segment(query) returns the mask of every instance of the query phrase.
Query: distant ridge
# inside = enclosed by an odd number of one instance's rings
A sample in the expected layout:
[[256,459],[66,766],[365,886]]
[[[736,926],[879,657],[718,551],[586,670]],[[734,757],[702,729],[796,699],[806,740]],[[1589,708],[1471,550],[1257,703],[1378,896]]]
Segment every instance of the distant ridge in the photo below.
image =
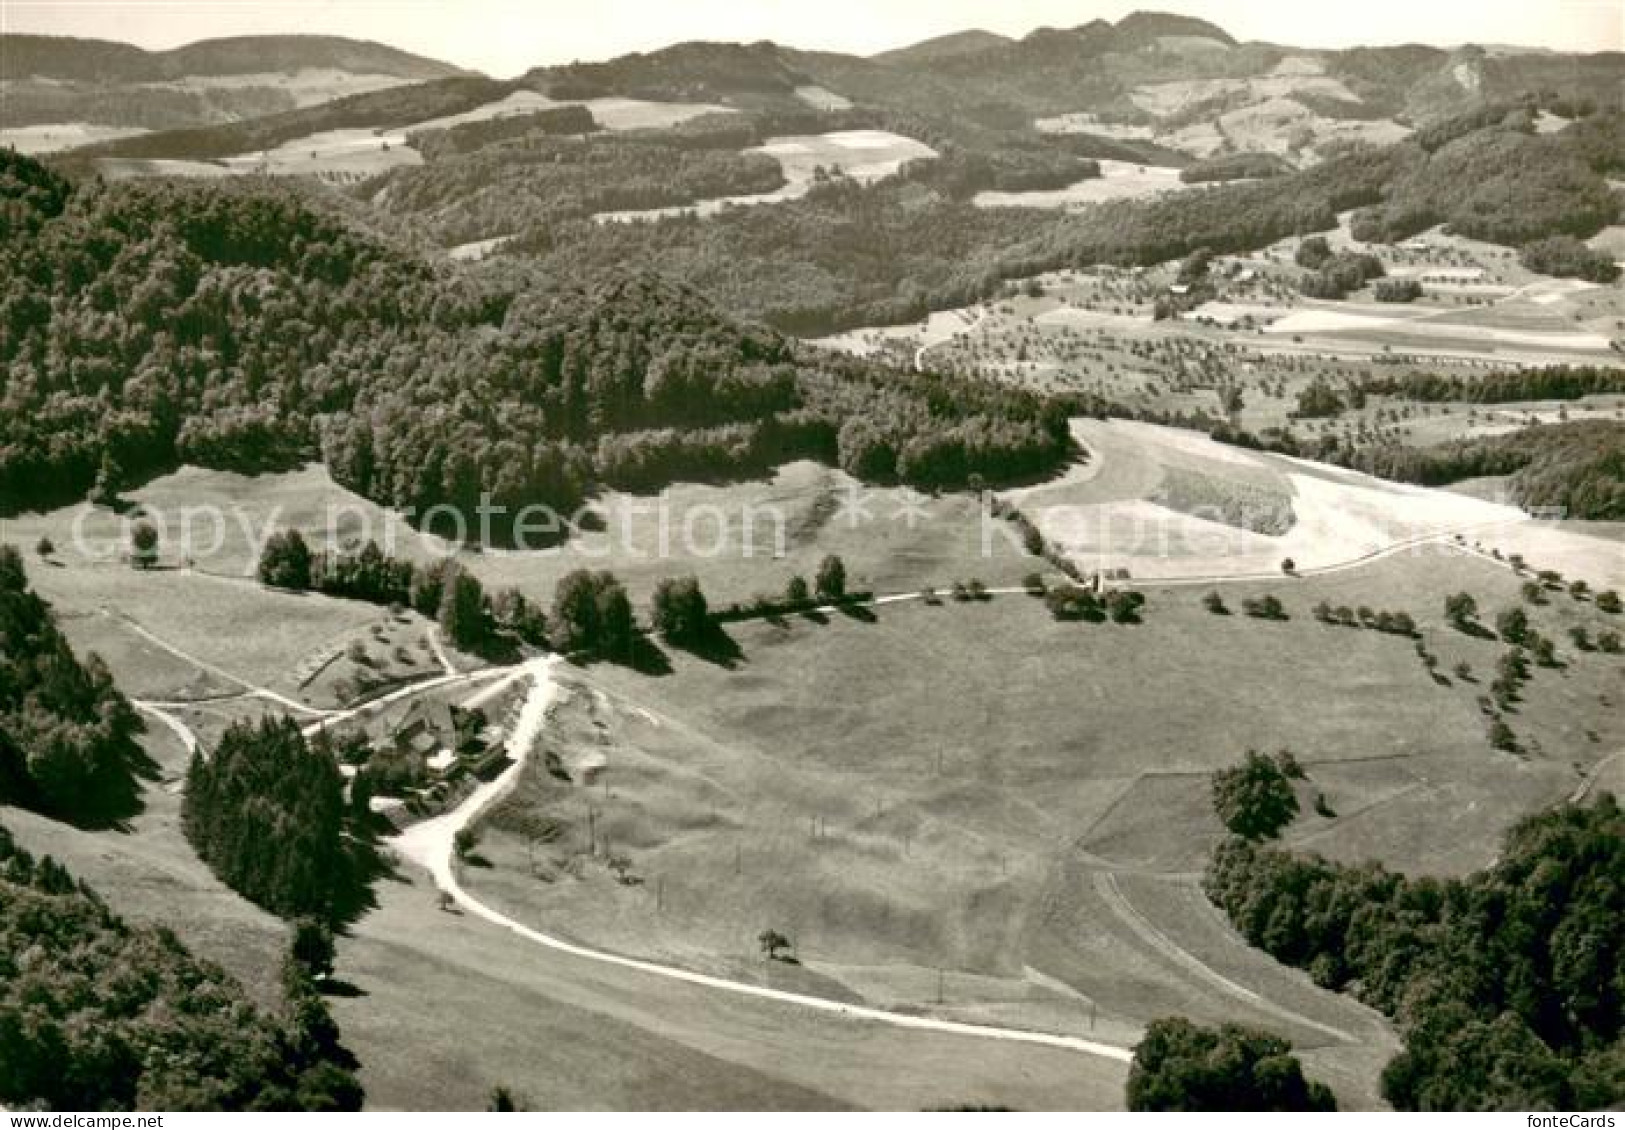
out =
[[932,38],[909,46],[888,51],[872,56],[874,62],[889,64],[919,64],[978,53],[1010,45],[1013,41],[1007,37],[983,30],[975,29]]
[[463,69],[374,42],[330,36],[306,35],[245,36],[204,40],[165,51],[148,51],[131,44],[97,39],[20,34],[0,34],[0,74],[10,81],[32,77],[101,85],[168,81],[190,76],[219,76],[318,69],[387,75],[419,81],[469,74]]

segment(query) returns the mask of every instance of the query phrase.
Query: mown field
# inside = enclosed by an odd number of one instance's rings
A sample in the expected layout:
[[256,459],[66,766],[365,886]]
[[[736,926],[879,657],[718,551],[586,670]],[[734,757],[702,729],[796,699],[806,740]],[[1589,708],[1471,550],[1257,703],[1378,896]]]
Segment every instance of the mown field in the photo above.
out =
[[[701,658],[667,645],[664,676],[598,665],[579,673],[519,791],[486,822],[468,888],[514,917],[603,948],[830,997],[1130,1043],[1155,1015],[1245,1020],[1288,1034],[1349,1106],[1371,1106],[1393,1034],[1379,1018],[1245,947],[1207,907],[1195,879],[1220,832],[1209,803],[1207,775],[1252,748],[1293,750],[1309,771],[1289,844],[1349,860],[1373,858],[1413,871],[1456,875],[1485,865],[1512,820],[1581,788],[1590,769],[1625,747],[1625,718],[1616,708],[1622,660],[1568,646],[1568,629],[1613,624],[1592,602],[1557,593],[1530,615],[1559,645],[1560,668],[1537,670],[1509,720],[1523,752],[1492,752],[1478,703],[1504,645],[1445,625],[1444,595],[1466,589],[1486,613],[1518,603],[1521,579],[1467,541],[1311,577],[1188,583],[1137,578],[1149,602],[1141,625],[1058,624],[1029,596],[893,603],[865,611],[730,625],[731,644]],[[378,886],[378,905],[341,944],[341,976],[356,992],[334,1002],[378,1105],[478,1105],[491,1085],[507,1082],[540,1104],[793,1106],[986,1104],[1097,1107],[1121,1101],[1121,1066],[1071,1054],[877,1030],[584,966],[439,908],[427,880],[408,870]],[[337,705],[359,640],[373,669],[434,666],[418,624],[365,605],[265,591],[245,575],[268,525],[292,525],[323,541],[329,503],[350,508],[341,530],[383,532],[388,516],[347,494],[317,469],[250,479],[186,469],[132,493],[157,517],[178,517],[181,504],[227,508],[220,544],[183,546],[176,527],[154,572],[70,555],[77,510],[26,516],[5,526],[78,648],[104,652],[121,684],[142,697],[214,700],[256,685]],[[641,606],[660,577],[695,571],[715,602],[775,590],[832,551],[846,558],[853,587],[908,593],[978,577],[994,589],[1014,585],[1038,563],[998,535],[987,559],[975,500],[869,491],[870,521],[850,522],[843,475],[800,463],[762,482],[667,491],[666,545],[691,515],[722,532],[721,552],[659,557],[663,525],[653,499],[603,498],[604,528],[564,550],[463,555],[489,587],[515,583],[545,603],[565,570],[613,567]],[[26,843],[61,855],[135,918],[187,907],[183,935],[267,991],[281,929],[217,887],[177,833],[180,748],[156,720],[147,811],[125,831],[88,835],[7,813]],[[1070,490],[1082,506],[1147,501],[1180,468],[1184,503],[1213,503],[1215,484],[1277,501],[1283,483],[1340,487],[1340,476],[1116,424],[1093,436],[1096,460],[1019,501]],[[1410,613],[1442,677],[1429,675],[1409,638],[1316,623],[1309,611],[1319,601]],[[175,711],[207,741],[268,703],[238,698]],[[1540,536],[1587,546],[1593,586],[1608,586],[1611,541],[1544,525]],[[800,965],[763,962],[755,939],[766,928],[789,935]],[[1289,619],[1270,623],[1240,614],[1244,600],[1269,593],[1283,600]],[[437,547],[395,522],[393,552],[424,561]],[[79,529],[118,544],[114,516],[96,512]],[[782,558],[773,521],[754,525],[770,503],[784,515]],[[1320,529],[1294,492],[1294,529]],[[1230,616],[1202,607],[1209,586],[1222,590]],[[53,565],[34,553],[42,534],[58,543]]]
[[[1368,1015],[1303,983],[1280,987],[1273,964],[1221,943],[1222,928],[1190,919],[1194,877],[1221,833],[1210,809],[1207,774],[1252,748],[1293,750],[1308,768],[1300,817],[1287,842],[1346,860],[1376,859],[1413,871],[1456,875],[1487,864],[1505,827],[1524,813],[1569,795],[1588,768],[1625,744],[1625,724],[1611,708],[1622,660],[1564,650],[1564,669],[1537,672],[1511,722],[1527,753],[1492,752],[1476,701],[1502,647],[1442,625],[1444,594],[1466,588],[1489,610],[1518,599],[1511,571],[1460,551],[1442,550],[1318,579],[1225,585],[1231,616],[1204,611],[1200,587],[1149,588],[1146,622],[1137,626],[1055,624],[1033,599],[1006,595],[982,604],[893,604],[866,618],[801,619],[731,628],[740,655],[727,667],[672,651],[674,674],[654,679],[600,666],[588,673],[518,795],[488,821],[481,851],[495,867],[467,873],[473,890],[514,915],[600,946],[736,976],[759,975],[756,934],[772,927],[796,941],[802,985],[892,1005],[1131,1039],[1141,1023],[1170,1010],[1214,1020],[1242,1017],[1283,1030],[1346,1072],[1345,1085],[1369,1102],[1386,1036]],[[1410,612],[1445,673],[1466,661],[1476,673],[1435,682],[1407,638],[1316,623],[1309,610],[1320,599]],[[1605,624],[1610,618],[1563,596],[1533,613],[1542,630],[1561,639],[1570,623]],[[1267,591],[1284,600],[1290,620],[1270,623],[1240,615],[1242,601]],[[1330,817],[1312,811],[1321,793]]]

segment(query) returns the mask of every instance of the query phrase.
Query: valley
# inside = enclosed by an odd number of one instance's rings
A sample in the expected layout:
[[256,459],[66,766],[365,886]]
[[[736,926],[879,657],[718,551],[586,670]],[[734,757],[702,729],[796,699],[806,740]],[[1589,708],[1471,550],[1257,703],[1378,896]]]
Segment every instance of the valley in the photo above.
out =
[[35,33],[0,34],[0,999],[0,1109],[137,1108],[744,1110],[1587,1110],[1622,1102],[1618,808],[1625,753],[1625,147],[1617,50],[1272,44],[1190,15],[1144,12],[1009,35],[967,30],[867,55],[705,39],[574,63],[556,46],[505,78],[340,35],[244,35],[161,48]]

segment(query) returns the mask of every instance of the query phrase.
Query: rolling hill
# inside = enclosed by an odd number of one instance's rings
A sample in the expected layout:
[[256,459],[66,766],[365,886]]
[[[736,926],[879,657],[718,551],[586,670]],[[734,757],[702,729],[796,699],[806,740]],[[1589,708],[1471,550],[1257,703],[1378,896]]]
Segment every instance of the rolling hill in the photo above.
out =
[[4,76],[4,98],[0,100],[0,141],[28,152],[48,152],[141,132],[217,125],[313,106],[350,95],[465,75],[461,69],[377,43],[327,36],[250,36],[205,40],[164,51],[147,51],[129,44],[96,39],[16,34],[0,36],[0,75]]

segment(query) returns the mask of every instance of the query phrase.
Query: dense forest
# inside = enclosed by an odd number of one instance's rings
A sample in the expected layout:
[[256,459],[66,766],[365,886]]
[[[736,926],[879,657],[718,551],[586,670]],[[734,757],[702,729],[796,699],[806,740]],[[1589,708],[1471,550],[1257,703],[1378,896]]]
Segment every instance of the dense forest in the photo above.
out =
[[1242,1111],[1275,1112],[1336,1111],[1335,1097],[1324,1083],[1307,1080],[1287,1041],[1270,1034],[1231,1023],[1216,1029],[1204,1028],[1180,1017],[1153,1021],[1136,1047],[1125,1092],[1129,1111],[1237,1112]]
[[1194,162],[1181,170],[1180,179],[1186,183],[1195,183],[1266,178],[1287,175],[1294,167],[1283,158],[1271,153],[1241,152],[1219,155]]
[[212,751],[195,753],[187,775],[183,827],[195,851],[228,886],[269,911],[290,918],[306,917],[339,924],[361,907],[374,859],[364,830],[346,808],[344,784],[336,759],[323,742],[309,743],[292,719],[282,716],[232,724]]
[[[1556,133],[1535,133],[1533,102],[1506,102],[1440,121],[1407,141],[1382,148],[1343,146],[1317,166],[1295,172],[1263,154],[1231,155],[1186,168],[1187,181],[1231,181],[1160,198],[1121,200],[1069,215],[1036,209],[983,210],[970,203],[979,191],[1056,188],[1095,174],[1091,158],[1135,156],[1101,149],[1084,136],[1039,135],[1020,123],[997,128],[924,110],[758,111],[709,116],[668,131],[580,140],[531,133],[419,167],[398,169],[358,189],[397,219],[428,228],[446,242],[512,235],[501,253],[536,260],[561,277],[635,261],[688,283],[732,312],[809,336],[860,325],[903,323],[938,309],[990,298],[1005,281],[1057,268],[1093,264],[1148,265],[1184,257],[1203,245],[1218,253],[1256,249],[1284,237],[1333,228],[1339,211],[1358,208],[1358,236],[1393,241],[1440,222],[1472,236],[1518,246],[1565,234],[1589,235],[1617,215],[1617,201],[1605,175],[1622,163],[1618,113],[1597,112]],[[635,225],[594,224],[587,214],[608,208],[609,189],[580,181],[583,166],[614,174],[616,197],[653,203],[756,190],[745,151],[771,136],[855,128],[886,129],[933,146],[939,157],[911,162],[892,178],[862,186],[834,172],[801,199]],[[673,174],[666,183],[653,183],[641,164],[659,152]]]
[[[695,292],[649,274],[631,276],[618,264],[556,276],[518,262],[470,275],[429,265],[313,206],[292,189],[254,181],[225,185],[143,183],[75,186],[28,159],[0,150],[0,235],[14,268],[0,282],[0,497],[11,507],[71,501],[101,477],[113,491],[181,461],[253,471],[321,456],[347,487],[420,516],[439,504],[467,514],[485,493],[498,508],[544,502],[568,513],[598,484],[653,488],[677,478],[752,475],[792,457],[838,460],[928,487],[958,487],[979,475],[992,481],[1056,466],[1068,454],[1064,420],[1031,394],[972,386],[949,395],[937,379],[800,353],[775,331],[727,320]],[[848,450],[870,435],[842,437],[843,424],[860,415],[896,458],[861,460]]]
[[1492,404],[1549,400],[1575,400],[1590,396],[1625,393],[1625,368],[1568,364],[1502,370],[1468,376],[1410,372],[1397,376],[1386,375],[1365,380],[1361,386],[1368,395],[1397,396],[1407,400],[1432,403],[1446,402]]
[[1533,426],[1505,434],[1481,436],[1416,447],[1396,442],[1361,443],[1329,435],[1303,441],[1277,432],[1258,437],[1221,423],[1208,425],[1209,434],[1220,441],[1332,463],[1386,479],[1437,487],[1471,478],[1508,476],[1512,498],[1527,508],[1561,507],[1569,518],[1608,521],[1625,519],[1625,421],[1586,420]]
[[95,825],[129,816],[138,807],[135,774],[146,762],[135,740],[143,726],[134,709],[114,685],[110,672],[95,654],[81,663],[55,624],[49,606],[29,588],[20,555],[11,546],[0,546],[0,802],[30,807],[64,820]]
[[1349,866],[1264,848],[1237,837],[1218,849],[1205,878],[1205,890],[1249,941],[1286,963],[1305,968],[1322,987],[1350,992],[1397,1020],[1406,1046],[1383,1072],[1383,1095],[1399,1109],[1602,1109],[1625,1100],[1621,1025],[1625,1018],[1625,885],[1625,815],[1608,793],[1587,806],[1565,806],[1526,820],[1509,832],[1501,855],[1489,869],[1463,880],[1408,878],[1373,865]]
[[292,992],[279,1016],[258,1009],[221,969],[192,957],[168,929],[127,925],[91,890],[49,857],[35,860],[0,827],[0,1049],[0,1103],[13,1110],[129,1111],[356,1110],[364,1095],[325,1003],[312,993]]
[[1150,265],[1184,257],[1203,246],[1216,254],[1254,249],[1290,235],[1333,228],[1338,211],[1374,203],[1405,162],[1405,150],[1391,149],[1353,152],[1291,176],[1205,187],[1156,197],[1112,201],[1076,214],[1051,214],[1035,209],[982,209],[932,181],[953,176],[929,161],[913,162],[898,176],[867,186],[833,175],[800,200],[725,211],[702,221],[689,216],[633,225],[564,224],[523,231],[503,251],[530,258],[560,277],[603,270],[619,262],[638,262],[684,280],[728,309],[796,334],[814,335],[856,325],[905,323],[933,310],[969,304],[997,294],[1007,279],[1088,264]]
[[[1351,225],[1355,238],[1366,241],[1396,241],[1441,223],[1462,236],[1515,246],[1555,235],[1590,236],[1616,219],[1620,204],[1602,172],[1618,163],[1625,145],[1625,118],[1618,110],[1596,115],[1582,134],[1578,126],[1554,135],[1530,132],[1528,108],[1490,107],[1484,116],[1505,115],[1492,126],[1470,118],[1475,128],[1450,137],[1451,122],[1422,133],[1409,145],[1426,151],[1431,141],[1450,138],[1412,162],[1390,187],[1383,202],[1358,214]],[[1610,125],[1616,136],[1611,150],[1600,140]]]

